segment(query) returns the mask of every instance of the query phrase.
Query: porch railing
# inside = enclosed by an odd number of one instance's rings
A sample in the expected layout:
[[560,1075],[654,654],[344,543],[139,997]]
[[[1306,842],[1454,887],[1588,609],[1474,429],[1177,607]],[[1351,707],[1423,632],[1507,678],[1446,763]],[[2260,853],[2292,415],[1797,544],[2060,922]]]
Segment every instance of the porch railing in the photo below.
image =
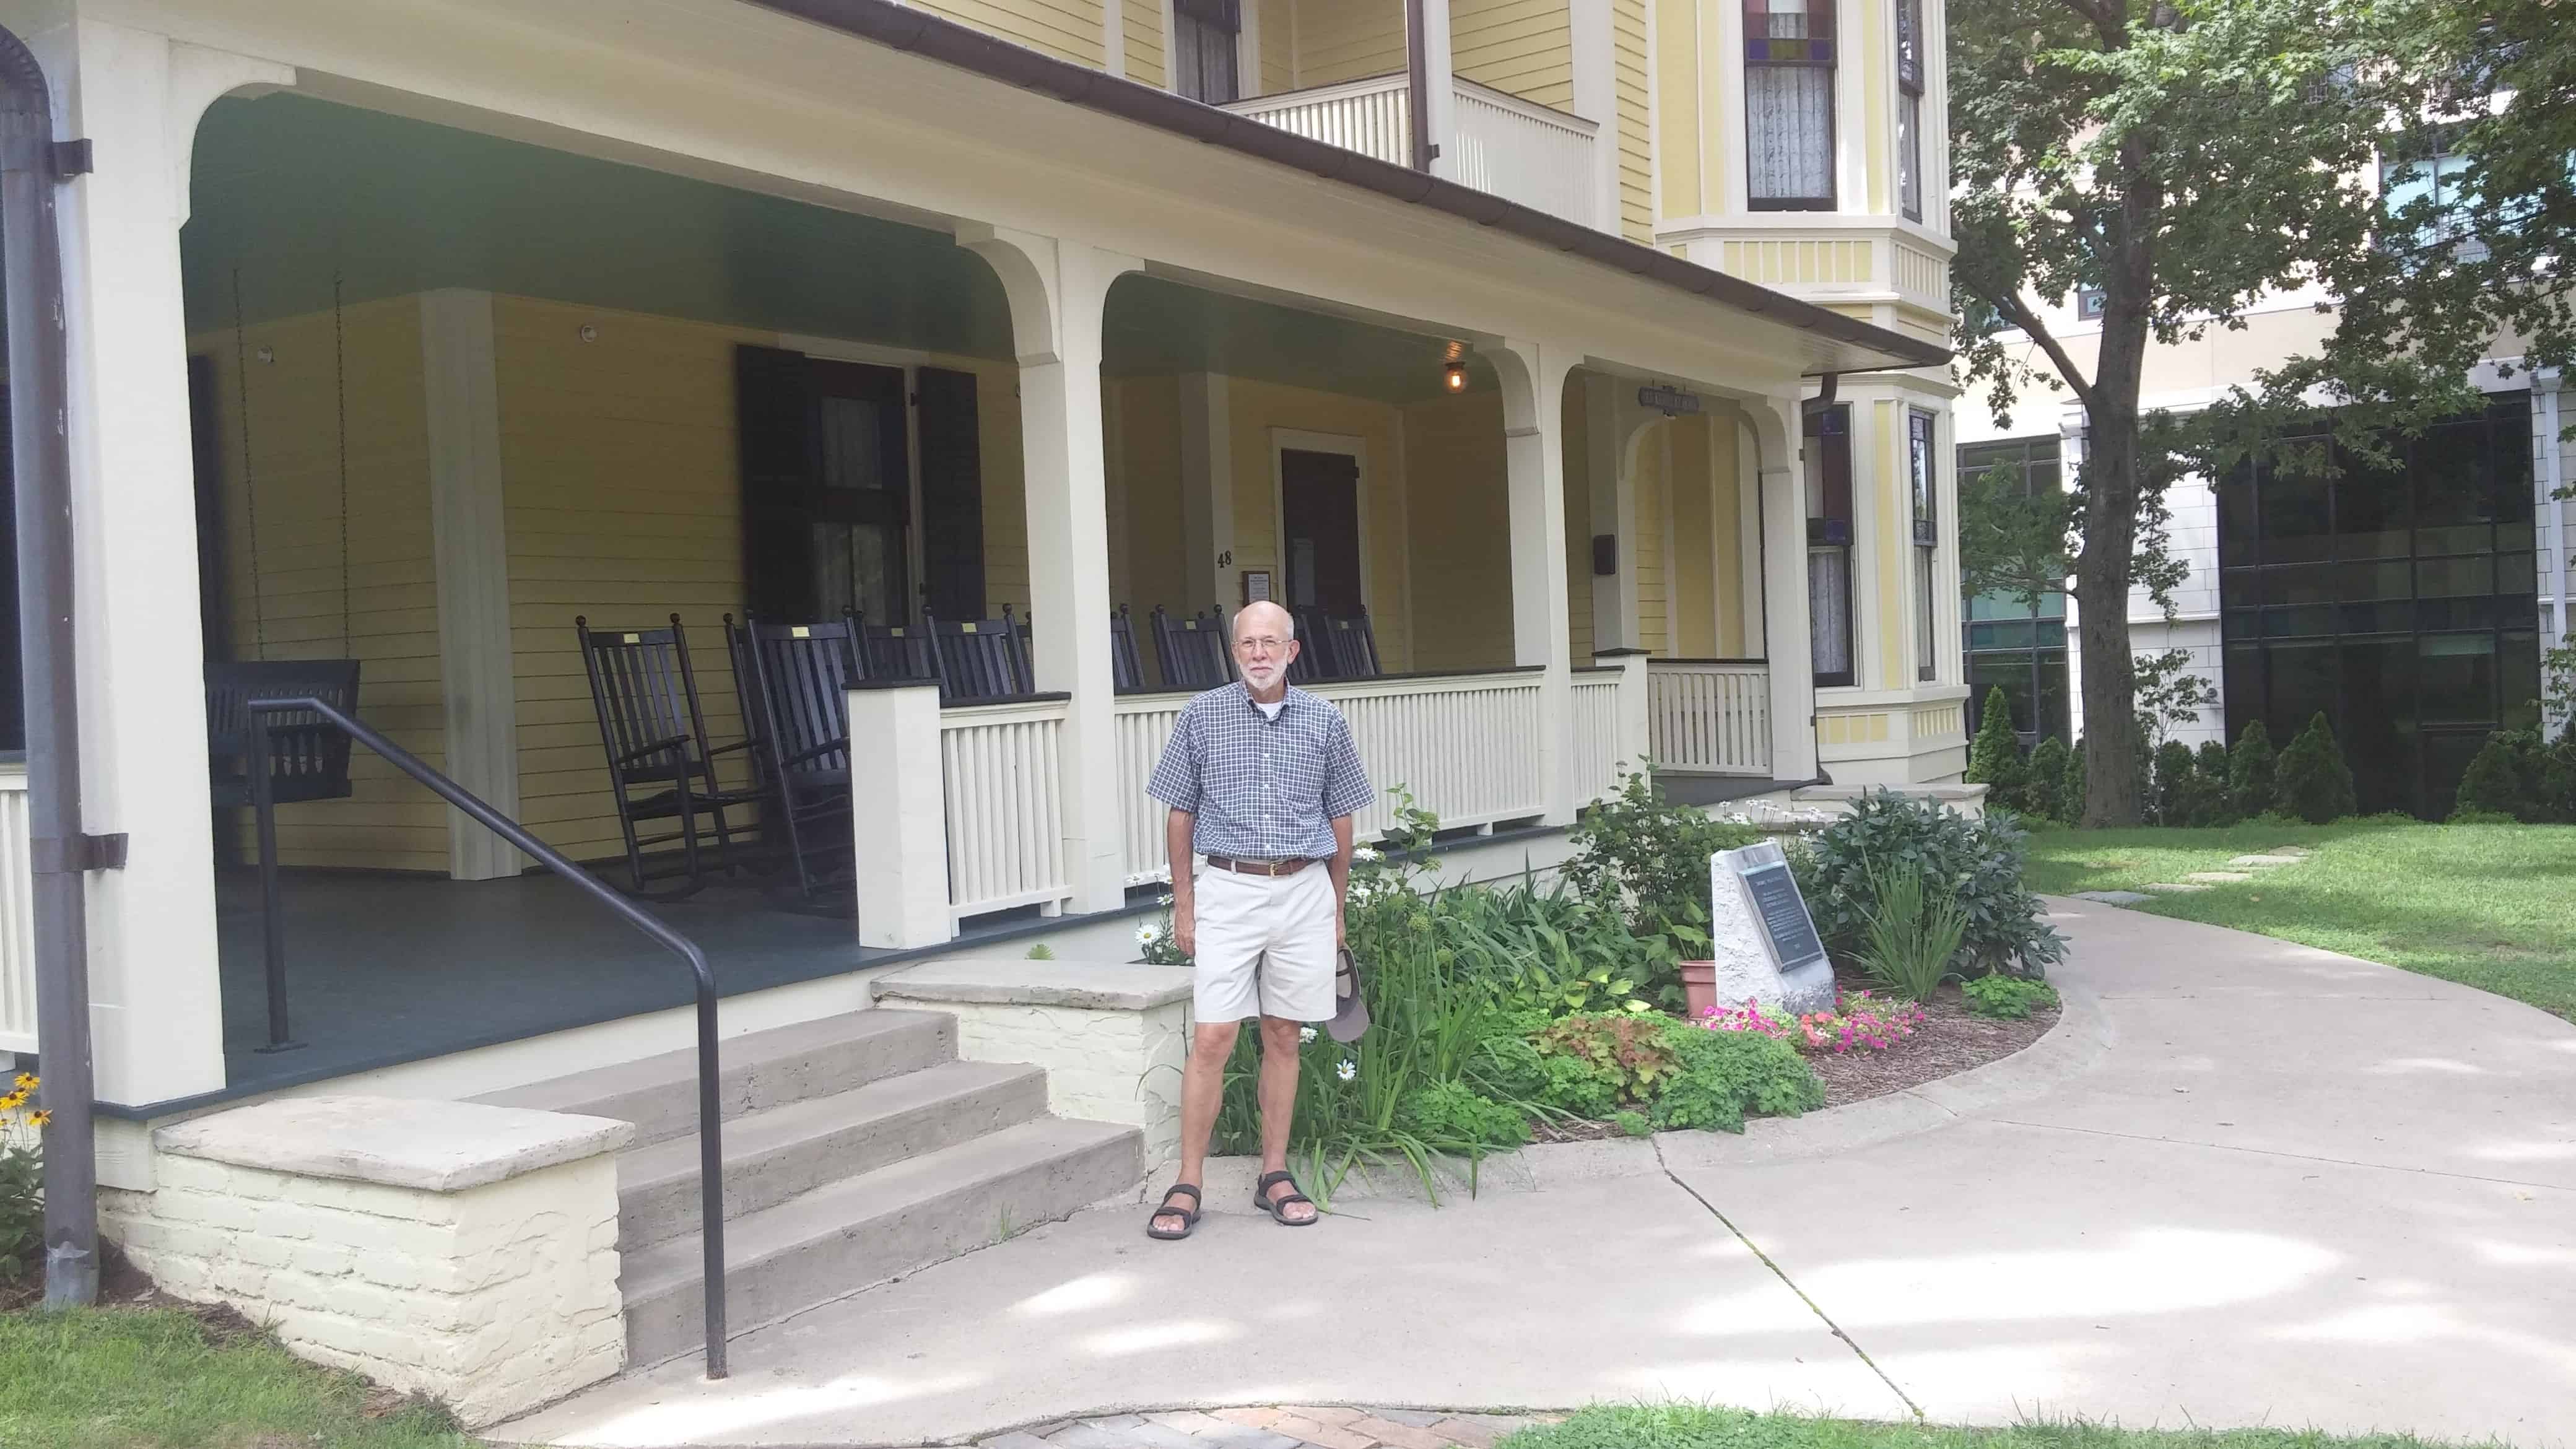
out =
[[1059,697],[942,709],[939,715],[951,917],[955,918],[1032,904],[1055,914],[1071,893],[1063,846],[1064,823],[1058,770],[1067,704]]
[[[1378,799],[1354,815],[1354,835],[1365,841],[1393,827],[1392,801],[1382,792],[1401,784],[1444,830],[1542,815],[1540,776],[1542,676],[1530,669],[1450,675],[1418,675],[1315,684],[1305,687],[1342,709]],[[1117,703],[1117,751],[1121,776],[1123,866],[1130,885],[1169,879],[1164,827],[1167,809],[1144,792],[1152,769],[1189,694],[1123,696]]]
[[1771,726],[1767,664],[1757,660],[1653,659],[1648,666],[1651,748],[1658,768],[1674,773],[1768,777],[1771,767]]
[[[567,880],[648,937],[680,956],[690,969],[695,987],[704,1299],[705,1365],[709,1380],[727,1377],[726,1288],[717,995],[707,957],[695,944],[437,770],[331,704],[312,697],[255,699],[248,703],[253,763],[273,759],[267,719],[277,713],[308,713],[335,726],[459,810]],[[260,852],[272,1044],[285,1038],[282,941],[282,889],[277,861],[274,801],[267,769],[249,770]]]
[[31,1053],[38,1051],[32,917],[32,877],[29,850],[28,778],[22,763],[0,764],[0,1051]]
[[[1595,169],[1596,123],[1454,76],[1453,134],[1438,139],[1458,181],[1497,196],[1588,226],[1603,226]],[[1410,109],[1407,76],[1396,74],[1236,101],[1223,108],[1272,126],[1399,165],[1410,164]]]
[[[1574,741],[1572,780],[1576,801],[1588,803],[1608,794],[1617,787],[1617,769],[1623,761],[1622,692],[1625,671],[1614,667],[1576,670],[1571,683]],[[1633,769],[1638,763],[1626,760]]]

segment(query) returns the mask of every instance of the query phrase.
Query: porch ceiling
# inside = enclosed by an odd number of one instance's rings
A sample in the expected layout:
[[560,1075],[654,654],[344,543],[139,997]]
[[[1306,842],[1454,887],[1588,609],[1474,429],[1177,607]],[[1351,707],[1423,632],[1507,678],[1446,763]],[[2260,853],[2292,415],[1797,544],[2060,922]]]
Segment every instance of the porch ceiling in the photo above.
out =
[[[207,114],[195,147],[191,218],[182,235],[190,331],[232,326],[238,266],[240,315],[252,322],[328,310],[335,276],[350,303],[446,287],[466,287],[777,332],[834,337],[926,352],[993,358],[1012,356],[1008,304],[986,264],[937,231],[307,97],[284,94],[219,101]],[[1397,403],[1437,397],[1447,341],[1137,275],[1118,284],[1105,317],[1106,371],[1119,377],[1210,370]]]

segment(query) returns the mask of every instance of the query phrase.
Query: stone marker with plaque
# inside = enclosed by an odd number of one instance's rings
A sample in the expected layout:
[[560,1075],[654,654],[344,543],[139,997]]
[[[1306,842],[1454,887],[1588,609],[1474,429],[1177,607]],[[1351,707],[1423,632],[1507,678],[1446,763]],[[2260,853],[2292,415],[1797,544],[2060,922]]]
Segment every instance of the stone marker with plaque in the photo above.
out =
[[1725,1007],[1751,1000],[1798,1014],[1832,1009],[1835,993],[1832,968],[1779,843],[1768,841],[1717,853],[1712,859],[1711,957],[1714,962],[1717,1001]]

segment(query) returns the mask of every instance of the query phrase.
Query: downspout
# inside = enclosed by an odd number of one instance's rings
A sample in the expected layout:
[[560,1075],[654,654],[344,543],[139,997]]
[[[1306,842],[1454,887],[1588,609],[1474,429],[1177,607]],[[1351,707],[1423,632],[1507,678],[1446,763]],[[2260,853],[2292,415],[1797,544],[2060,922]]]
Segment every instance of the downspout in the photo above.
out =
[[1430,96],[1427,48],[1427,0],[1406,0],[1410,164],[1414,171],[1429,174],[1439,149],[1431,135]]
[[51,1115],[43,1154],[45,1303],[50,1307],[95,1303],[98,1283],[93,1077],[83,871],[122,864],[122,838],[94,839],[81,831],[79,740],[74,647],[72,527],[68,456],[65,315],[55,200],[56,187],[89,169],[86,141],[55,143],[46,76],[18,36],[0,28],[0,243],[0,286],[5,286],[30,825],[33,925],[42,1105]]

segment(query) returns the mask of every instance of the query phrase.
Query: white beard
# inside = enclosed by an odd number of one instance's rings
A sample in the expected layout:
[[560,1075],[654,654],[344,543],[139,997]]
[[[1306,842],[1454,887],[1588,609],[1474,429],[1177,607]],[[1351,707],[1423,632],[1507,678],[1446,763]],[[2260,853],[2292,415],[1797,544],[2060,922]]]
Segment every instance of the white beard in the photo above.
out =
[[1244,676],[1248,684],[1258,691],[1266,691],[1278,683],[1284,675],[1284,665],[1274,663],[1262,665],[1249,665],[1244,667]]

